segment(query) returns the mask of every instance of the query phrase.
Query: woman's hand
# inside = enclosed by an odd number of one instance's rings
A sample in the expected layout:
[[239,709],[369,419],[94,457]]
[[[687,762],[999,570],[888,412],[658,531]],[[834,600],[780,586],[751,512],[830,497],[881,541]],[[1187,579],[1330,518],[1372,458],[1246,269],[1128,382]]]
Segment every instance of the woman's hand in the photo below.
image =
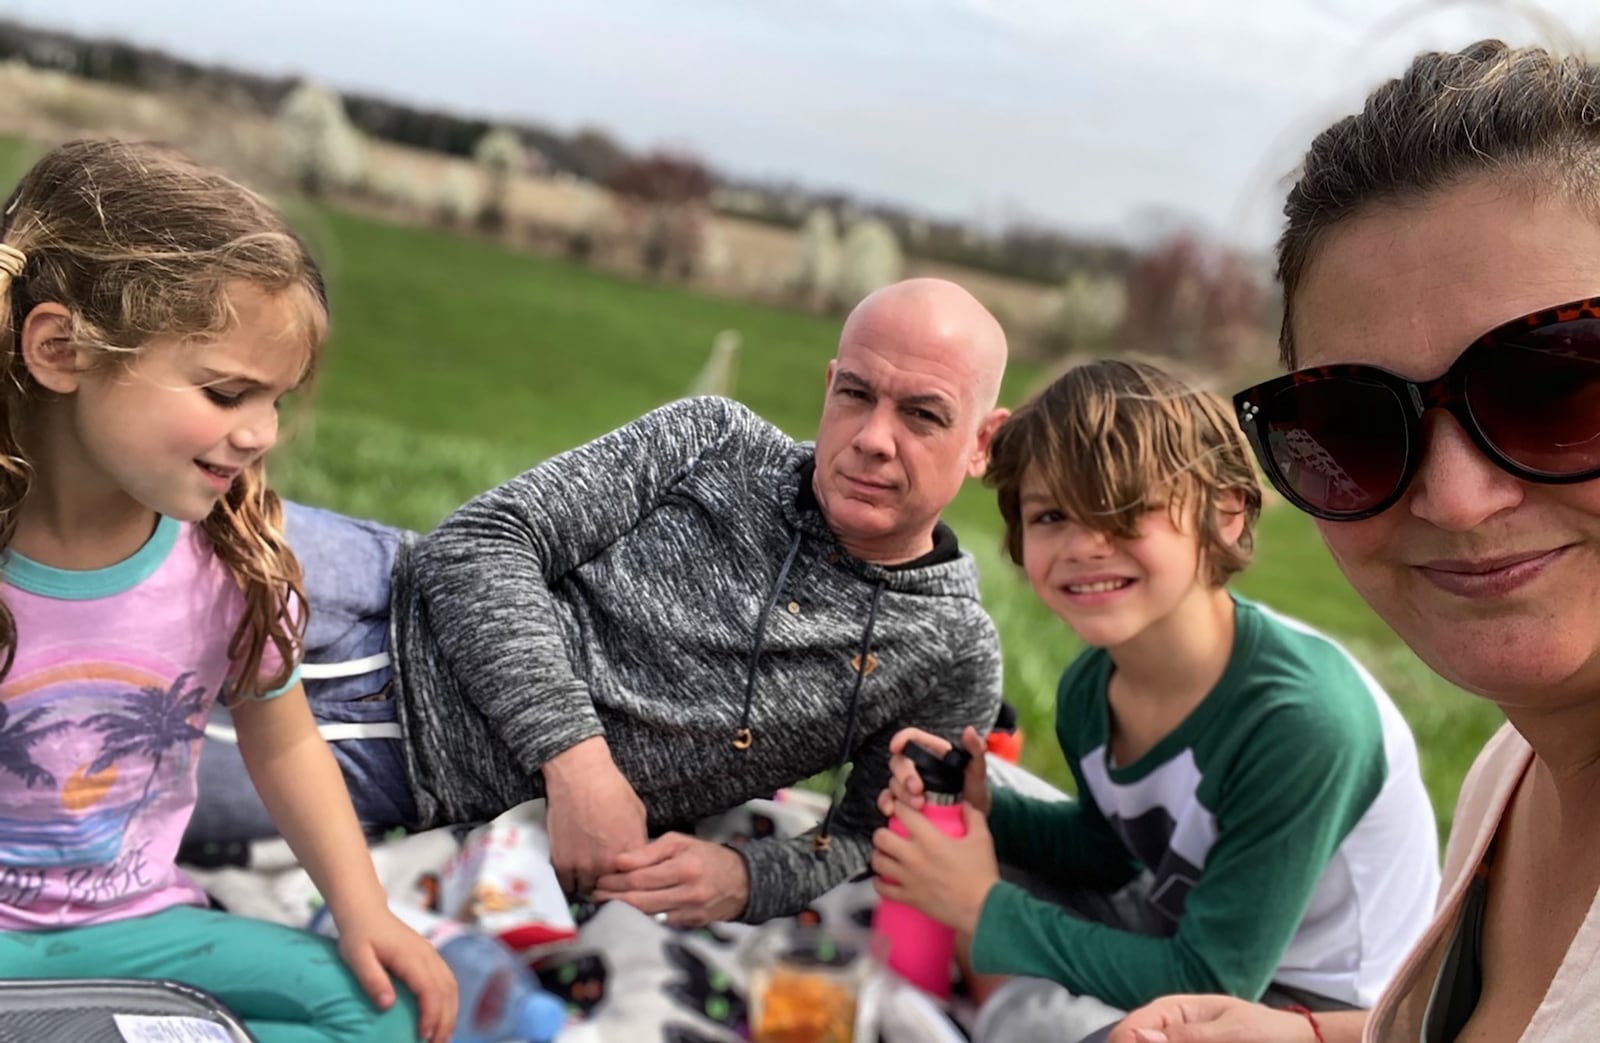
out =
[[1319,1043],[1312,1024],[1303,1014],[1273,1009],[1257,1003],[1221,995],[1181,995],[1165,997],[1129,1014],[1110,1034],[1106,1043]]

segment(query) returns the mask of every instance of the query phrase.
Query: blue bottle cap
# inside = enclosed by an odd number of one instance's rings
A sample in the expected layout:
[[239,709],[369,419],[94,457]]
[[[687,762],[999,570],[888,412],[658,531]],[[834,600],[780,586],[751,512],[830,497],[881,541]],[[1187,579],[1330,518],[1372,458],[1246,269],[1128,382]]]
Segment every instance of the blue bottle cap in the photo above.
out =
[[548,1043],[556,1038],[567,1023],[567,1009],[564,1003],[548,992],[536,991],[525,995],[516,1022],[517,1038],[533,1043]]

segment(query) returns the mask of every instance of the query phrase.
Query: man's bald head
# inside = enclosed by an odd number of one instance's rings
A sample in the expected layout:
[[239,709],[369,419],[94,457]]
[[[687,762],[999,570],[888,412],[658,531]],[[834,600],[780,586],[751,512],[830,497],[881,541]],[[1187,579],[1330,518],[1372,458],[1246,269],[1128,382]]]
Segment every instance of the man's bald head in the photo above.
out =
[[1006,334],[995,316],[964,287],[947,280],[923,276],[891,284],[872,292],[851,311],[840,334],[840,355],[853,342],[892,342],[905,338],[944,352],[952,365],[963,365],[971,371],[970,404],[977,415],[991,411],[997,402],[1008,354]]
[[983,473],[989,442],[1006,412],[995,408],[1006,358],[1006,336],[995,318],[968,291],[946,280],[920,278],[897,283],[874,292],[852,311],[842,329],[837,355],[828,368],[828,391],[817,437],[813,487],[828,523],[845,547],[861,559],[887,564],[909,560],[929,551],[938,517],[959,491],[963,478]]

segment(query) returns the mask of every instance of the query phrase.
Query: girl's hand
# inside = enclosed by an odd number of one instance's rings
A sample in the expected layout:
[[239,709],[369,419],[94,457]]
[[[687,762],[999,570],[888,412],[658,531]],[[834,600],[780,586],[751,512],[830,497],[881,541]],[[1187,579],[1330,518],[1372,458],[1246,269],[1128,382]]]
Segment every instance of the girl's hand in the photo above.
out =
[[340,953],[368,996],[381,1009],[388,1009],[395,1001],[395,992],[388,973],[392,972],[414,992],[419,1004],[418,1036],[429,1043],[449,1043],[455,1028],[458,1002],[457,985],[453,975],[432,944],[382,906],[353,923],[338,923]]
[[871,867],[877,875],[873,885],[879,895],[914,907],[969,938],[975,933],[987,894],[1000,878],[992,839],[984,815],[971,805],[963,806],[966,835],[960,838],[948,837],[921,813],[904,804],[895,804],[891,811],[909,831],[904,838],[885,828],[875,831]]
[[302,685],[296,682],[287,692],[269,699],[241,699],[231,708],[241,753],[252,780],[275,824],[327,903],[339,932],[339,951],[355,977],[376,1006],[387,1011],[396,998],[388,972],[393,972],[413,991],[419,1002],[419,1034],[430,1043],[449,1043],[458,1007],[455,980],[431,944],[396,918],[387,905],[340,769],[318,730]]
[[[919,729],[907,728],[895,734],[891,739],[890,784],[879,794],[878,808],[886,817],[893,815],[893,804],[897,801],[911,808],[920,809],[924,802],[922,782],[912,761],[903,752],[907,743],[913,740],[937,756],[943,756],[953,747],[949,741]],[[992,804],[986,774],[986,749],[984,741],[973,727],[969,726],[962,733],[962,745],[971,756],[965,775],[963,801],[984,815],[988,814]]]

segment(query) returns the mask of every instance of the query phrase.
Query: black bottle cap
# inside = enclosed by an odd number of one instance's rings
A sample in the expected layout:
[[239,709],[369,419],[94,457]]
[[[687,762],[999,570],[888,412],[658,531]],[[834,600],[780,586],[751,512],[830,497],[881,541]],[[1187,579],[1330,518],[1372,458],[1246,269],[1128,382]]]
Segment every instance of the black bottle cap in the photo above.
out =
[[965,771],[972,757],[964,748],[955,745],[941,758],[917,742],[907,742],[903,751],[916,768],[928,794],[960,795],[964,790]]

